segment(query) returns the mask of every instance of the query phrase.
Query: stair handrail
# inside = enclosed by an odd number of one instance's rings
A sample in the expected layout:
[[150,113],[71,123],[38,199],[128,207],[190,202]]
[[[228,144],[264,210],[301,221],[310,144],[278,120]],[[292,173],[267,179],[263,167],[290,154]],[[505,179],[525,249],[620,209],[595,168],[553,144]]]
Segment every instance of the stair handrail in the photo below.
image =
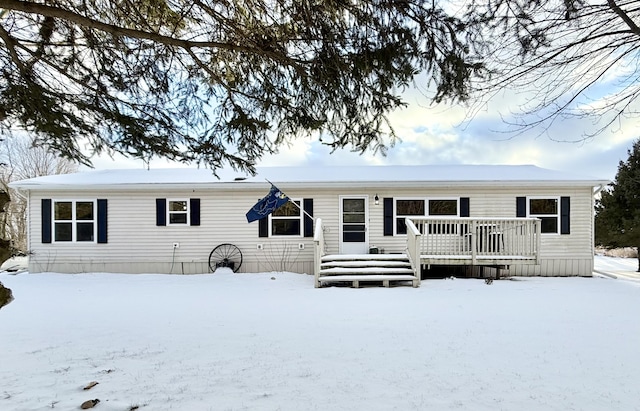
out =
[[414,282],[413,286],[416,287],[420,285],[420,275],[421,255],[420,251],[421,249],[421,233],[411,219],[405,218],[407,242],[407,256],[416,279]]

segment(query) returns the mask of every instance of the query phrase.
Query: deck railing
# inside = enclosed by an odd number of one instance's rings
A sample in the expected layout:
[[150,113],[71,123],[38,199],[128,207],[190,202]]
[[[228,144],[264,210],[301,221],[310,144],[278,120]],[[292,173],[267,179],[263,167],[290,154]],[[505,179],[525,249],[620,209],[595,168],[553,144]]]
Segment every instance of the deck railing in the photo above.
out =
[[[462,217],[458,218],[444,217],[440,218],[414,219],[411,220],[421,234],[420,243],[420,252],[423,261],[427,259],[452,259],[471,260],[471,264],[475,264],[482,260],[525,260],[539,262],[540,238],[540,220],[536,218],[474,218]],[[408,247],[414,240],[407,238]]]

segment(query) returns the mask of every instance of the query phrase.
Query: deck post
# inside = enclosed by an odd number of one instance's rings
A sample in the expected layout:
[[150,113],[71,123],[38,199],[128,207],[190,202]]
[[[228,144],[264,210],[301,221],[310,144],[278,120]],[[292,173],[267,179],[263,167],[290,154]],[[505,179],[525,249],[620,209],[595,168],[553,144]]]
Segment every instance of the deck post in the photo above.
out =
[[471,260],[472,265],[476,265],[477,249],[477,244],[476,246],[477,237],[476,239],[477,234],[476,227],[476,220],[472,219],[471,222],[470,226],[471,250]]
[[541,238],[541,221],[542,220],[538,219],[533,223],[535,224],[536,238],[536,265],[540,265],[540,260]]
[[321,262],[325,247],[324,234],[322,224],[322,218],[316,219],[316,224],[314,232],[314,287],[318,289],[321,285],[319,279],[321,267]]

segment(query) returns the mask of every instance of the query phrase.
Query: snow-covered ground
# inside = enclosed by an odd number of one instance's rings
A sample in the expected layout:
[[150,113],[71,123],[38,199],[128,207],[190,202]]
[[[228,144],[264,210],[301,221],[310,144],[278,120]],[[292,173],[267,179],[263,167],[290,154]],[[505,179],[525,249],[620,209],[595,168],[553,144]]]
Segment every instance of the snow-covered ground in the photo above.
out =
[[[640,410],[640,281],[623,280],[600,274],[592,278],[528,278],[496,281],[489,285],[478,279],[425,280],[419,288],[313,288],[312,276],[287,273],[234,274],[227,270],[198,276],[97,274],[0,274],[0,281],[12,289],[16,300],[0,310],[0,410],[72,410],[88,399],[101,399],[95,410],[288,410],[563,410]],[[635,268],[636,260],[597,258],[597,268],[609,274]],[[82,388],[93,381],[100,383],[88,391]]]
[[602,255],[596,255],[594,264],[595,274],[605,275],[611,278],[623,279],[635,281],[640,281],[640,274],[638,271],[638,258],[607,257]]

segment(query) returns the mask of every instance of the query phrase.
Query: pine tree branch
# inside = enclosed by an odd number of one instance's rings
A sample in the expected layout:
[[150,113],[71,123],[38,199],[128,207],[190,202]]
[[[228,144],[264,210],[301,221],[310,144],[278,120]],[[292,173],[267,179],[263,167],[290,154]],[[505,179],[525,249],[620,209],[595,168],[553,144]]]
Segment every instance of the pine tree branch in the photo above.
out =
[[187,50],[195,48],[214,48],[234,51],[247,52],[268,55],[268,52],[255,48],[239,45],[213,41],[197,41],[181,39],[160,34],[154,32],[127,28],[105,23],[62,8],[50,6],[42,4],[18,0],[0,0],[0,9],[5,9],[40,15],[47,17],[57,18],[77,24],[81,26],[102,31],[113,35],[117,37],[125,37],[151,41],[168,46],[177,47]]

